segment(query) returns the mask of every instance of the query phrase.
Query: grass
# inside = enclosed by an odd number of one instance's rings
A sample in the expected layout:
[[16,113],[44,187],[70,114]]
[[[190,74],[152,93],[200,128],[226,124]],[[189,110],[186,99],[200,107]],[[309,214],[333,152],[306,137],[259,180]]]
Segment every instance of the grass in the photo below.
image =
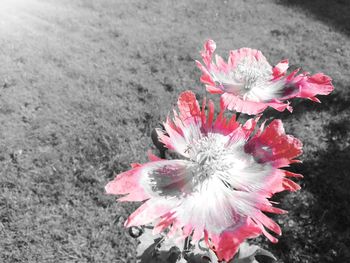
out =
[[[199,51],[205,39],[212,38],[218,43],[218,52],[224,55],[230,50],[245,46],[261,49],[273,64],[286,57],[311,72],[323,71],[333,78],[336,90],[320,104],[302,101],[295,102],[295,113],[271,114],[284,118],[287,132],[301,139],[304,144],[303,164],[294,167],[306,176],[301,182],[303,189],[298,193],[280,195],[281,207],[290,211],[289,215],[276,217],[284,232],[278,245],[272,245],[262,237],[258,240],[274,252],[281,262],[344,262],[349,261],[349,184],[349,89],[349,37],[336,24],[321,20],[305,7],[285,5],[277,1],[151,1],[101,1],[5,0],[0,6],[0,85],[0,262],[135,262],[135,243],[116,219],[120,216],[127,217],[136,205],[114,203],[114,198],[104,194],[104,186],[115,174],[128,169],[130,162],[146,162],[146,150],[151,147],[150,132],[169,112],[180,91],[191,88],[203,97],[204,92],[198,80],[200,73],[195,67],[194,59],[199,59]],[[336,8],[346,8],[348,3],[337,3]]]

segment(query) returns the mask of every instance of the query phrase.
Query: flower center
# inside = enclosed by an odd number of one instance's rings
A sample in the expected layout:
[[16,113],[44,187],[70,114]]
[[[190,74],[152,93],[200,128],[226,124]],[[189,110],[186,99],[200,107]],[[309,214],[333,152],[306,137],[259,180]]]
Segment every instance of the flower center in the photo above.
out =
[[196,166],[196,171],[197,177],[192,179],[197,182],[202,182],[206,179],[213,176],[217,176],[222,177],[221,174],[225,174],[229,170],[236,166],[240,166],[242,159],[239,157],[243,151],[242,144],[238,142],[232,145],[229,145],[229,138],[230,137],[215,133],[210,133],[204,137],[193,143],[189,149],[190,158]]
[[266,63],[261,62],[251,58],[246,57],[238,64],[236,70],[232,72],[232,77],[237,80],[238,80],[243,83],[244,83],[243,88],[246,90],[251,90],[254,86],[266,81],[270,78],[272,72],[271,71],[271,66]]

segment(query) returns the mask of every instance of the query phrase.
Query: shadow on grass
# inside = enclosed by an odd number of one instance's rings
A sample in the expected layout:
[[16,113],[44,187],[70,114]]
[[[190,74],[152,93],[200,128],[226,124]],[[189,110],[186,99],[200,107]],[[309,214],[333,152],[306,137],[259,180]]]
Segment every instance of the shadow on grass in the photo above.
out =
[[349,17],[350,9],[350,1],[346,0],[335,0],[331,1],[327,0],[320,0],[316,1],[312,0],[278,0],[278,3],[282,4],[286,6],[294,6],[299,7],[307,12],[311,13],[313,15],[318,19],[325,23],[333,26],[337,30],[349,36],[350,34],[350,15]]
[[[328,226],[332,227],[333,233],[344,234],[344,230],[346,229],[350,230],[350,208],[349,204],[350,196],[350,160],[350,139],[349,135],[350,127],[350,120],[341,120],[339,121],[330,123],[327,128],[329,136],[328,137],[329,142],[327,151],[320,154],[317,163],[305,163],[306,173],[312,175],[306,181],[310,187],[310,191],[314,193],[317,197],[319,209],[325,214],[324,219],[328,221]],[[348,236],[348,240],[350,243],[350,236]]]
[[279,112],[272,108],[268,108],[264,111],[264,115],[267,119],[271,118],[278,119],[287,120],[290,118],[294,119],[302,116],[306,112],[324,112],[326,111],[338,114],[344,111],[349,111],[350,99],[342,97],[339,93],[333,93],[327,96],[317,96],[321,101],[321,107],[319,103],[318,103],[305,99],[301,99],[297,98],[291,99],[291,106],[294,108],[292,113],[286,110],[282,112]]
[[305,262],[300,259],[304,258],[310,262],[350,262],[350,253],[348,246],[350,243],[350,208],[349,204],[350,196],[350,138],[349,134],[350,128],[350,120],[332,121],[326,128],[328,131],[328,150],[318,153],[313,162],[307,161],[302,164],[295,167],[291,170],[306,175],[302,181],[304,192],[295,193],[296,202],[290,201],[292,206],[295,206],[291,212],[288,223],[292,219],[296,225],[287,230],[277,246],[282,251],[286,251],[294,249],[299,255],[292,255],[293,251],[286,256],[285,262]]

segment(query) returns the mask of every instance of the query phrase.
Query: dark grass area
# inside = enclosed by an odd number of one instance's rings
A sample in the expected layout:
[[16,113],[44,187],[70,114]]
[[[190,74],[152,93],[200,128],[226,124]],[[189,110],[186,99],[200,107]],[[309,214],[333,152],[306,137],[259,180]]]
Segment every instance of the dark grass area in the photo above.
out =
[[218,52],[225,58],[228,50],[246,46],[262,50],[272,65],[285,58],[311,72],[323,72],[334,78],[335,92],[327,97],[321,97],[322,104],[299,100],[293,101],[294,113],[267,111],[266,118],[283,118],[287,132],[301,139],[304,144],[303,164],[290,168],[305,175],[299,182],[303,189],[296,193],[284,193],[275,198],[290,214],[273,217],[281,226],[283,233],[278,244],[271,244],[264,237],[255,240],[275,253],[280,262],[350,262],[349,197],[349,176],[350,60],[347,1],[321,1],[318,5],[311,1],[151,1],[101,1],[5,0],[0,3],[0,163],[0,262],[135,262],[135,243],[122,226],[120,216],[125,219],[138,204],[117,204],[114,197],[104,195],[104,186],[115,174],[127,170],[131,162],[146,162],[146,151],[152,146],[151,131],[170,111],[180,91],[193,88],[202,99],[204,91],[198,80],[200,75],[194,64],[203,43],[209,36],[218,43]]
[[316,2],[312,0],[279,0],[276,2],[285,5],[289,7],[297,7],[297,10],[308,13],[323,22],[330,25],[333,28],[340,31],[342,34],[350,35],[350,5],[349,1],[345,0],[333,0],[335,1],[320,0]]
[[329,142],[327,149],[323,151],[317,151],[312,158],[303,162],[303,164],[296,166],[291,170],[305,175],[302,184],[303,190],[299,193],[295,193],[287,197],[285,196],[282,202],[283,206],[291,206],[289,214],[284,227],[285,234],[274,249],[276,253],[280,253],[290,247],[294,247],[292,259],[296,261],[301,260],[305,262],[346,262],[350,257],[348,246],[350,243],[350,218],[349,220],[350,209],[348,205],[349,195],[350,180],[348,175],[350,166],[348,160],[350,152],[349,122],[342,119],[339,121],[332,121],[326,126],[327,136],[322,139]]

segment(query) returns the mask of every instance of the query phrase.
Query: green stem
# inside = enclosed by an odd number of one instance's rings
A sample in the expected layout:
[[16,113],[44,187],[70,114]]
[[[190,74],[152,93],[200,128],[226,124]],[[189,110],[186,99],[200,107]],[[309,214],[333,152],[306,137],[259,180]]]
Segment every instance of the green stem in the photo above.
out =
[[236,112],[236,120],[237,122],[241,114],[241,112]]

